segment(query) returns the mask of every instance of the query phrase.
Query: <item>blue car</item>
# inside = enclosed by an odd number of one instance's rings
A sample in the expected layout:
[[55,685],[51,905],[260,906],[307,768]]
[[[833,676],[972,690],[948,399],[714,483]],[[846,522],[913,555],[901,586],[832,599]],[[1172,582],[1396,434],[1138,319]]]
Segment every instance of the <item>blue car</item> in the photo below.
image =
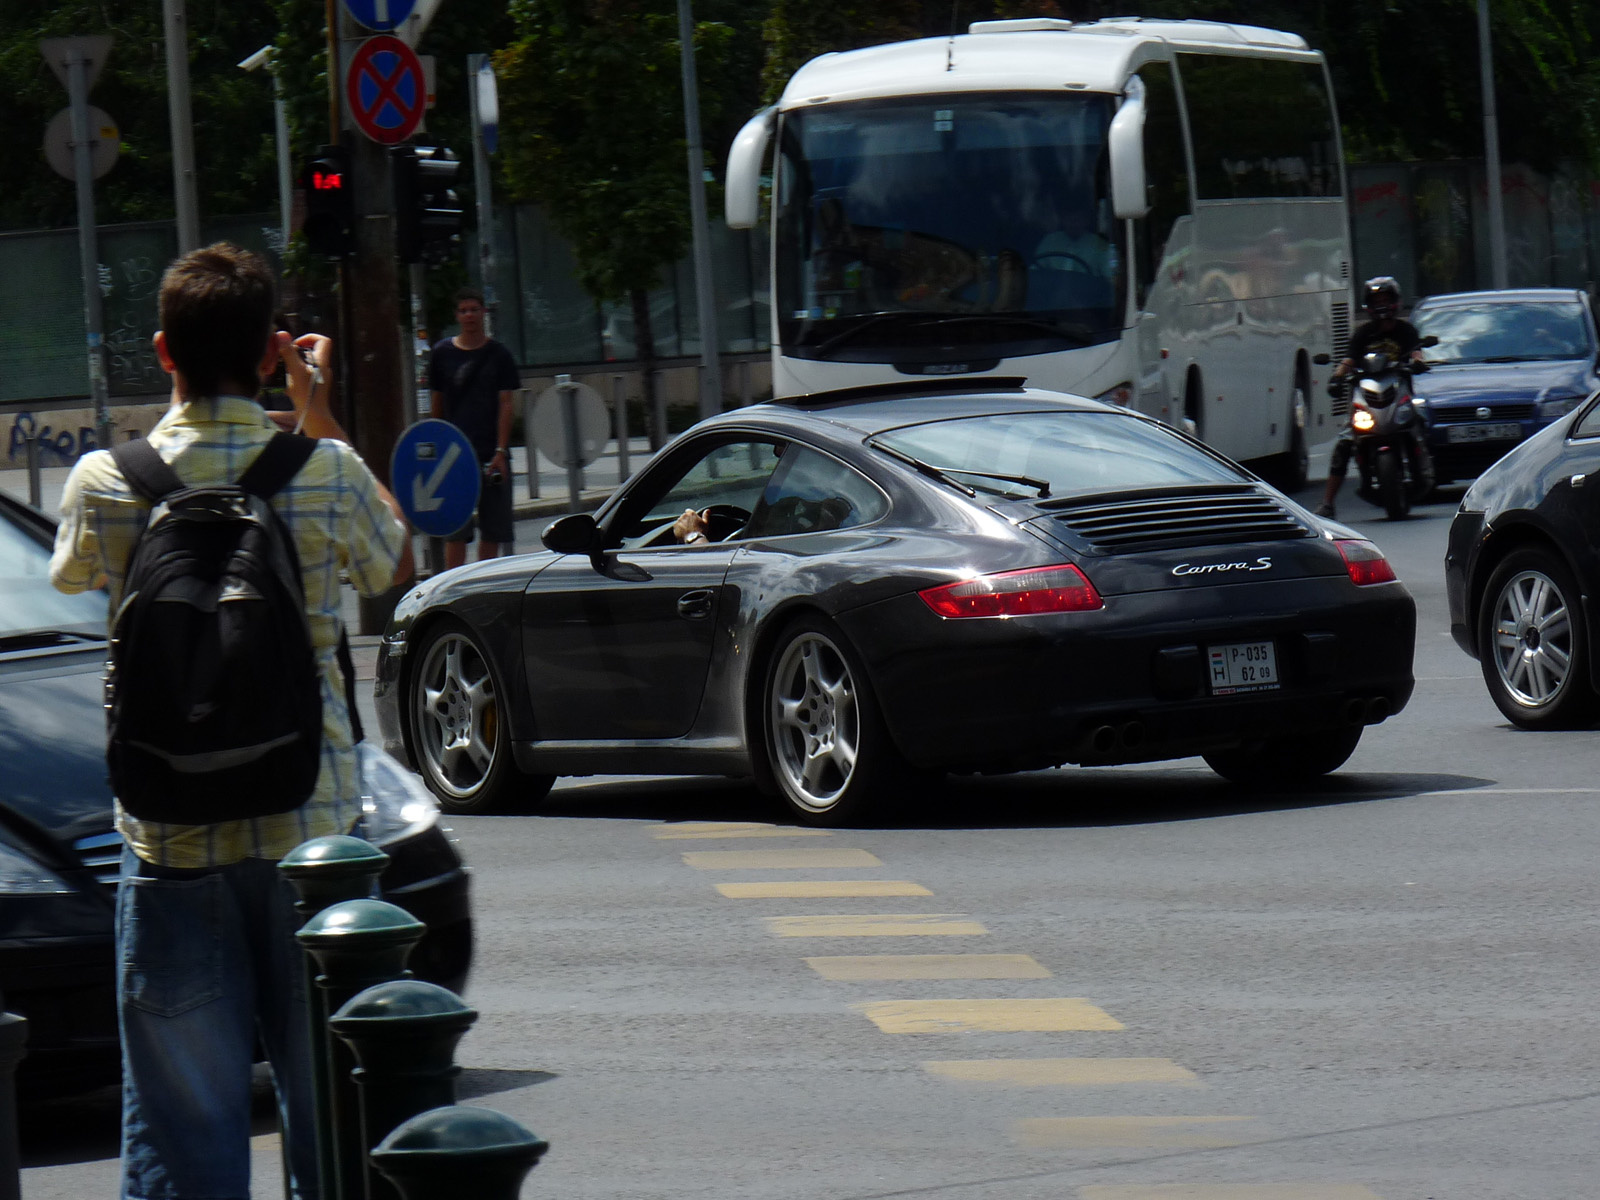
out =
[[1576,289],[1532,288],[1511,290],[1456,293],[1428,297],[1419,303],[1410,317],[1421,335],[1438,337],[1438,345],[1425,352],[1431,371],[1417,378],[1418,405],[1425,404],[1428,442],[1440,484],[1477,476],[1524,439],[1573,410],[1600,387],[1597,360],[1600,344],[1588,294]]

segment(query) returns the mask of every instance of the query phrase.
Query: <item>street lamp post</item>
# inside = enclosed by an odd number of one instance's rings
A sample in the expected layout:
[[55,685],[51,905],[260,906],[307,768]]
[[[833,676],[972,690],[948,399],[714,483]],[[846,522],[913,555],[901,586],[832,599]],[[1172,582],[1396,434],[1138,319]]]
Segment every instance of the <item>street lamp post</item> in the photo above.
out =
[[290,143],[287,118],[287,110],[281,79],[273,62],[273,47],[268,44],[238,63],[239,68],[252,72],[266,66],[272,74],[274,91],[275,134],[280,202],[281,237],[281,250],[286,251],[290,240],[293,187]]
[[1478,0],[1477,7],[1480,44],[1480,68],[1482,84],[1487,196],[1489,219],[1489,236],[1493,287],[1498,290],[1508,288],[1507,257],[1495,88],[1493,70],[1488,0]]

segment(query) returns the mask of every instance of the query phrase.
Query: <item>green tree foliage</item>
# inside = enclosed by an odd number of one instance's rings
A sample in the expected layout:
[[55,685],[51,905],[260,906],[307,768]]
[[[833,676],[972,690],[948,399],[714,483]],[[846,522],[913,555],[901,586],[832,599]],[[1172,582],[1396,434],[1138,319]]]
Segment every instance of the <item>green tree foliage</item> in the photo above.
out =
[[[174,211],[162,5],[154,0],[102,0],[98,3],[45,0],[6,0],[0,7],[0,93],[8,97],[7,121],[0,125],[0,161],[8,162],[7,186],[0,190],[0,228],[62,227],[77,223],[74,185],[48,167],[42,148],[45,125],[69,100],[37,47],[40,38],[108,34],[115,38],[108,62],[89,99],[117,122],[122,138],[122,154],[115,168],[96,184],[97,215],[105,223],[172,217]],[[263,72],[248,74],[234,64],[273,39],[277,27],[269,9],[221,0],[188,0],[190,67],[199,200],[202,214],[265,211],[276,203],[271,81]]]

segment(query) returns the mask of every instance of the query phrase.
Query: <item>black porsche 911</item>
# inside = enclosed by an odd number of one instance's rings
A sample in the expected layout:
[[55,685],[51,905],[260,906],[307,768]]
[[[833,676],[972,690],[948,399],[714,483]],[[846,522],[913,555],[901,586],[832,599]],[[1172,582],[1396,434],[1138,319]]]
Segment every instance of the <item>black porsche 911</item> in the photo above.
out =
[[1600,712],[1600,650],[1595,640],[1597,614],[1594,598],[1600,591],[1600,394],[1596,392],[1579,409],[1541,430],[1480,475],[1464,496],[1451,525],[1445,564],[1452,634],[1460,646],[1478,660],[1491,698],[1510,721],[1527,730],[1587,726]]
[[[751,776],[811,823],[843,823],[910,780],[941,772],[1005,772],[1065,764],[1117,764],[1199,755],[1229,779],[1285,782],[1336,770],[1354,750],[1364,728],[1403,709],[1413,689],[1414,603],[1377,548],[1349,530],[1314,517],[1240,467],[1170,427],[1122,408],[1023,387],[1021,380],[967,380],[862,388],[764,404],[713,416],[679,437],[593,514],[568,515],[544,530],[545,553],[480,562],[434,577],[403,597],[380,646],[375,699],[387,749],[415,764],[446,807],[471,812],[534,803],[560,775],[643,773]],[[700,511],[709,537],[681,545],[673,523],[688,510]]]

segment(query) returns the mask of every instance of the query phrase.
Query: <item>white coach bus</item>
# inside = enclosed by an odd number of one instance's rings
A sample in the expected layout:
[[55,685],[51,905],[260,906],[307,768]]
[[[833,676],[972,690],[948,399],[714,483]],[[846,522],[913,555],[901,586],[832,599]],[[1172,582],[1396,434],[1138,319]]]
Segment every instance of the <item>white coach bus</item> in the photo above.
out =
[[1349,329],[1350,251],[1339,127],[1323,57],[1294,34],[1204,21],[1121,18],[1081,24],[1051,18],[980,22],[962,36],[925,39],[821,56],[796,71],[779,101],[746,124],[729,155],[725,203],[729,226],[749,229],[762,217],[763,166],[775,141],[771,182],[774,386],[780,396],[929,375],[1025,375],[1032,385],[1112,400],[1186,427],[1235,459],[1266,460],[1280,481],[1303,482],[1308,445],[1336,436],[1339,417],[1318,385],[1312,357],[1342,354]]

